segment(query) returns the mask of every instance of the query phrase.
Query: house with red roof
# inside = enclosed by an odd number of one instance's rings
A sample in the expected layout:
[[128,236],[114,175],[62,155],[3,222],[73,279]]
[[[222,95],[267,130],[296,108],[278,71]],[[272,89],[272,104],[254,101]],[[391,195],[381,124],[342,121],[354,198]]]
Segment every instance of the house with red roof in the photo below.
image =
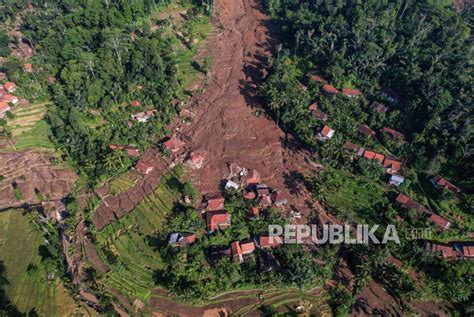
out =
[[259,217],[260,213],[260,208],[256,207],[250,207],[247,213],[246,217],[249,219],[255,219]]
[[241,241],[243,242],[236,241],[232,242],[231,244],[232,260],[238,263],[243,263],[244,261],[244,256],[253,253],[255,250],[255,245],[253,241],[249,240],[250,241]]
[[22,65],[24,66],[23,67],[25,71],[25,72],[30,73],[34,72],[33,71],[33,67],[31,63],[26,63]]
[[369,150],[365,150],[364,154],[363,155],[364,158],[371,160],[375,159],[375,157],[377,153]]
[[393,158],[390,158],[386,157],[383,162],[383,165],[387,172],[391,174],[397,173],[401,168],[402,164],[401,162]]
[[452,246],[433,242],[427,242],[425,246],[425,249],[434,253],[441,256],[446,259],[453,259],[457,257],[458,255],[456,251]]
[[362,134],[367,137],[374,137],[376,134],[376,132],[372,130],[369,126],[365,124],[361,124],[358,128],[358,132]]
[[174,246],[183,246],[190,245],[194,243],[196,239],[196,235],[191,233],[179,232],[175,232],[170,234],[169,243],[170,244]]
[[231,215],[226,212],[227,211],[219,210],[216,210],[212,211],[207,211],[206,214],[206,223],[208,232],[213,232],[217,230],[226,228],[230,226],[231,219]]
[[256,170],[249,170],[246,175],[245,180],[245,184],[247,185],[258,184],[261,182],[261,178],[259,174]]
[[139,157],[140,155],[139,150],[133,147],[129,146],[127,146],[126,149],[126,154],[131,157]]
[[474,258],[474,243],[472,242],[459,242],[461,243],[456,243],[452,246],[456,249],[459,249],[460,253],[461,253],[463,258],[471,259]]
[[325,125],[318,133],[317,136],[318,140],[323,141],[324,141],[328,140],[332,138],[335,132],[334,130],[329,127],[330,126]]
[[379,163],[383,164],[385,157],[386,156],[380,153],[376,153],[375,157],[374,158],[375,160],[381,162]]
[[169,152],[174,153],[179,151],[185,144],[185,143],[174,136],[173,136],[163,143],[163,145]]
[[195,152],[191,152],[188,157],[188,164],[194,169],[200,169],[204,164],[204,157],[201,155]]
[[386,127],[385,127],[381,129],[381,131],[390,135],[391,139],[396,141],[403,142],[404,142],[405,136],[400,132],[390,128]]
[[375,112],[380,113],[386,113],[388,111],[388,107],[387,107],[383,104],[376,101],[375,101],[371,103],[369,107]]
[[0,118],[2,118],[6,112],[10,111],[11,109],[8,103],[4,102],[0,102]]
[[6,94],[4,95],[3,95],[2,99],[3,99],[2,101],[9,103],[14,104],[14,105],[18,103],[19,101],[18,97],[15,96],[10,94]]
[[272,200],[269,194],[267,195],[262,195],[258,197],[258,203],[261,208],[267,208],[271,206],[272,204]]
[[110,144],[109,147],[109,149],[113,151],[117,150],[121,150],[125,149],[125,147],[120,145]]
[[326,84],[322,87],[323,92],[327,95],[332,96],[336,95],[339,91],[334,87],[332,85]]
[[279,246],[283,244],[283,241],[281,237],[277,236],[274,237],[267,234],[268,235],[260,235],[257,239],[257,244],[259,247],[260,248],[274,248]]
[[130,103],[131,106],[133,107],[137,107],[141,105],[141,103],[137,100],[132,100]]
[[451,225],[451,223],[447,220],[440,216],[436,214],[432,213],[429,217],[430,220],[434,223],[439,226],[440,230],[448,230]]
[[312,112],[313,111],[318,109],[318,105],[317,102],[313,102],[308,108],[308,111]]
[[450,182],[441,176],[439,175],[436,176],[430,180],[434,187],[440,189],[445,189],[450,191],[454,193],[458,193],[461,191],[458,187],[454,185]]
[[422,205],[411,198],[401,193],[400,192],[396,198],[397,203],[399,203],[403,208],[408,209],[412,209],[416,210],[419,215],[423,216],[428,213],[428,210]]
[[347,88],[343,88],[342,90],[342,94],[348,97],[352,98],[356,98],[360,96],[362,94],[360,90],[356,89]]
[[11,82],[6,82],[3,86],[6,91],[10,93],[14,92],[15,91],[17,87],[15,83]]
[[220,193],[213,195],[208,197],[205,199],[206,211],[210,211],[221,210],[224,208],[225,199],[223,195]]

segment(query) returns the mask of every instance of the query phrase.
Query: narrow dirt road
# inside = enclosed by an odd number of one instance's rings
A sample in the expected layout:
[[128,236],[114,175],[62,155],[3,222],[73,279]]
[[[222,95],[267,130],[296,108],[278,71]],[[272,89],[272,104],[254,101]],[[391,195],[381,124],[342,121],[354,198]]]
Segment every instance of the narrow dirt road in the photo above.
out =
[[294,208],[302,211],[306,209],[306,198],[310,196],[298,181],[302,177],[299,170],[306,164],[303,158],[307,155],[292,137],[284,133],[275,122],[263,115],[256,117],[253,112],[261,108],[255,95],[255,88],[261,78],[262,63],[271,55],[271,49],[275,47],[272,32],[276,29],[271,23],[268,17],[263,11],[259,0],[217,0],[215,4],[215,11],[222,29],[218,35],[211,53],[214,58],[212,73],[213,78],[209,83],[205,93],[194,97],[191,103],[195,107],[196,117],[194,124],[184,128],[184,133],[190,141],[191,150],[203,153],[207,164],[198,174],[196,183],[202,193],[216,192],[220,182],[228,172],[227,164],[232,161],[243,167],[257,170],[262,175],[262,181],[285,192]]

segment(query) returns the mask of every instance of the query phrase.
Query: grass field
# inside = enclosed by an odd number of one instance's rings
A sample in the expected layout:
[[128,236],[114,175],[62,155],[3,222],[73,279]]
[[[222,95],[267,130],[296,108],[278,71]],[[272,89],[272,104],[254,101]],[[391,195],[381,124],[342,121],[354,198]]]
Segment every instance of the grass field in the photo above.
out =
[[[119,220],[109,225],[96,235],[99,252],[112,269],[104,278],[102,282],[106,285],[120,290],[123,294],[146,301],[150,297],[150,292],[155,286],[153,278],[153,271],[161,268],[162,262],[159,255],[148,243],[148,236],[161,231],[164,227],[166,218],[172,210],[176,192],[172,184],[176,179],[169,174],[164,176],[160,186],[150,195],[137,205],[133,211]],[[106,248],[116,255],[117,260],[114,264],[108,259],[101,248]]]
[[48,282],[47,277],[47,273],[41,262],[41,258],[38,251],[39,246],[43,243],[43,236],[28,220],[28,216],[24,215],[18,210],[12,210],[10,211],[0,212],[0,260],[5,266],[8,283],[6,287],[6,293],[10,300],[21,313],[31,313],[35,312],[41,316],[68,316],[72,313],[77,311],[77,305],[62,285],[58,278]]
[[6,150],[21,150],[33,148],[44,149],[55,149],[49,138],[51,134],[51,130],[48,124],[43,118],[47,110],[47,102],[42,102],[44,103],[33,104],[26,106],[17,106],[13,108],[12,113],[16,116],[12,119],[7,119],[7,129],[11,131],[12,136],[11,140],[14,145],[14,148],[10,148]]

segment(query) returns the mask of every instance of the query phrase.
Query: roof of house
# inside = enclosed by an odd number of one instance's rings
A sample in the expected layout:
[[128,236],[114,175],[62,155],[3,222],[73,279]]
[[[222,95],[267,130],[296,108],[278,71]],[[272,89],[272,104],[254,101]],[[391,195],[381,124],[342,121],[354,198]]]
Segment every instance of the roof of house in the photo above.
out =
[[130,103],[131,106],[136,107],[141,105],[141,103],[137,100],[132,100]]
[[342,91],[343,94],[347,96],[358,96],[362,94],[360,90],[356,89],[347,88],[343,88]]
[[16,84],[12,82],[7,82],[3,85],[6,90],[9,91],[16,88]]
[[121,150],[125,148],[124,146],[120,145],[110,144],[109,147],[111,150]]
[[464,245],[463,244],[462,249],[463,256],[468,257],[474,257],[474,245]]
[[243,253],[242,250],[241,245],[239,241],[235,241],[231,243],[231,251],[233,256],[240,255]]
[[457,256],[457,252],[453,249],[453,247],[449,245],[445,245],[436,243],[429,242],[425,245],[427,249],[433,251],[431,252],[441,253],[442,257],[445,258],[452,258]]
[[206,209],[207,211],[220,210],[224,208],[225,198],[220,194],[218,194],[207,198],[206,201]]
[[206,220],[207,228],[210,232],[211,231],[217,230],[220,226],[226,226],[230,225],[230,221],[231,217],[226,211],[220,210],[216,210],[214,211],[207,211],[206,214]]
[[389,88],[383,88],[381,89],[381,93],[383,96],[387,96],[387,97],[392,99],[396,102],[399,102],[401,99],[400,95],[396,92],[393,90]]
[[429,218],[430,220],[436,224],[442,229],[446,229],[450,226],[450,222],[442,217],[436,214],[432,213]]
[[371,103],[370,108],[374,111],[378,113],[385,113],[389,108],[383,104],[376,101],[375,101]]
[[127,155],[131,157],[139,157],[140,155],[139,150],[135,148],[130,148],[132,147],[126,149],[126,151]]
[[312,111],[317,110],[318,106],[317,102],[313,102],[308,108],[309,111]]
[[15,96],[10,94],[6,94],[2,97],[3,101],[7,102],[11,102],[16,99],[19,99]]
[[260,207],[267,207],[271,206],[272,202],[270,195],[261,195],[259,198],[258,202]]
[[31,71],[33,68],[31,63],[26,63],[24,64],[23,65],[24,69],[28,71]]
[[269,235],[260,235],[258,241],[259,239],[258,243],[261,248],[272,247],[276,247],[283,244],[283,242],[282,238],[278,236],[274,237],[270,237]]
[[385,127],[381,129],[381,131],[387,133],[394,139],[400,140],[403,141],[405,136],[400,132],[390,128],[386,127]]
[[339,92],[336,88],[331,85],[327,84],[324,84],[322,88],[324,92],[328,93],[329,94],[337,94]]
[[7,104],[9,103],[4,102],[0,102],[0,113],[2,113],[10,110],[11,109],[9,105]]
[[149,172],[149,171],[153,169],[153,166],[149,164],[142,161],[142,160],[138,160],[135,166],[136,170],[137,169],[141,172],[145,174]]
[[400,181],[398,182],[403,182],[405,180],[404,176],[395,174],[392,174],[390,178],[391,180]]
[[274,191],[271,195],[272,201],[273,199],[274,204],[278,205],[282,204],[286,204],[288,200],[287,199],[286,195],[283,192],[279,191]]
[[401,193],[398,193],[400,194],[396,197],[396,201],[404,208],[409,209],[414,209],[421,215],[425,214],[428,210],[422,205],[411,198]]
[[458,187],[453,184],[441,176],[440,175],[436,175],[431,181],[438,186],[445,188],[453,192],[457,193],[461,191]]
[[245,254],[246,254],[253,252],[255,249],[255,245],[253,241],[242,241],[240,244],[242,252]]
[[250,207],[248,211],[248,216],[253,217],[258,217],[260,213],[260,208],[256,207]]
[[366,136],[371,137],[375,136],[376,133],[367,125],[365,124],[361,124],[358,128],[358,132]]
[[192,233],[179,232],[175,232],[170,235],[169,243],[182,246],[184,245],[188,245],[194,243],[196,239],[196,235]]
[[376,160],[380,162],[381,163],[385,162],[384,161],[385,156],[384,155],[380,153],[376,153],[375,157],[373,158]]
[[185,145],[185,143],[174,136],[173,136],[163,143],[163,146],[167,148],[168,150],[172,151],[176,151],[180,149],[181,147]]
[[309,72],[311,73],[308,73],[308,76],[313,80],[317,82],[324,82],[325,80],[321,77],[320,76],[313,73],[314,72]]
[[261,179],[259,173],[255,170],[249,170],[245,178],[245,183],[248,185],[252,184],[256,184],[260,183]]
[[329,116],[325,113],[319,110],[320,109],[316,109],[312,111],[311,110],[312,115],[317,119],[322,120],[327,120]]
[[329,126],[325,125],[321,131],[320,133],[322,134],[320,135],[327,136],[332,132],[330,131],[333,131]]
[[372,159],[370,160],[375,159],[375,157],[377,154],[377,153],[372,151],[366,150],[363,155],[364,158],[370,159]]
[[358,152],[360,148],[360,146],[356,144],[350,142],[346,142],[343,146],[343,149],[348,150],[346,151]]
[[385,168],[390,169],[394,171],[396,171],[400,170],[402,163],[399,161],[395,159],[386,157],[384,160],[383,165]]

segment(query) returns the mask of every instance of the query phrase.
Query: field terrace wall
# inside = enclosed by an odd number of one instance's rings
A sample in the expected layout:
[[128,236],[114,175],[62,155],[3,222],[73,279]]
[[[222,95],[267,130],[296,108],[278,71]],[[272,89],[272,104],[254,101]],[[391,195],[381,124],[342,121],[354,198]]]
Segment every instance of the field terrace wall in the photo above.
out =
[[[131,212],[139,202],[141,202],[145,197],[153,192],[159,185],[163,174],[178,163],[183,160],[184,156],[179,153],[175,156],[167,158],[162,158],[162,154],[154,149],[149,149],[143,156],[141,160],[152,166],[154,169],[144,176],[131,188],[114,196],[109,193],[107,189],[98,194],[102,201],[98,208],[92,213],[92,221],[97,230],[101,230],[109,224]],[[133,173],[139,173],[137,170]]]

